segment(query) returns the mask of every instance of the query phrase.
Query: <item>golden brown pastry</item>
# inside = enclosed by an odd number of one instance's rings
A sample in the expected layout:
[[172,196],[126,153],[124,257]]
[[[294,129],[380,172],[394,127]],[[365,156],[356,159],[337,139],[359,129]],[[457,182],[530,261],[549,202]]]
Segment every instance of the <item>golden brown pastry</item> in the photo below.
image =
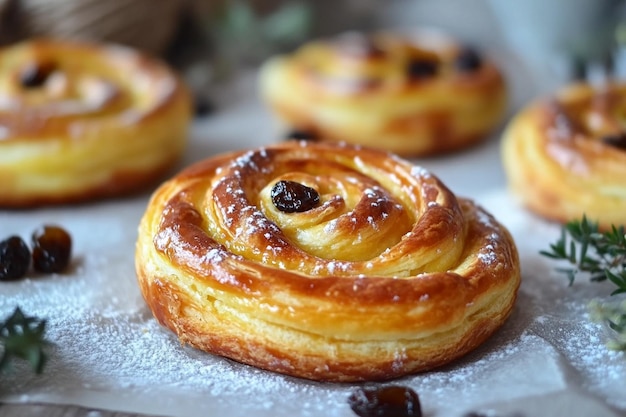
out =
[[601,228],[606,229],[612,224],[626,226],[626,127],[624,116],[626,112],[626,84],[609,84],[603,87],[595,87],[589,84],[579,83],[565,87],[551,97],[538,99],[520,111],[505,130],[502,145],[503,165],[512,191],[529,210],[544,217],[562,223],[581,218],[584,213],[590,220],[599,222]]
[[21,43],[0,50],[0,206],[17,208],[49,204],[61,204],[87,201],[98,198],[117,196],[136,191],[162,177],[179,158],[186,144],[188,127],[191,116],[191,103],[189,93],[178,77],[164,64],[130,49],[112,45],[79,43],[62,40],[39,39]]
[[503,324],[513,307],[520,281],[518,252],[510,235],[493,217],[470,200],[458,198],[431,173],[387,153],[353,146],[291,141],[259,149],[222,154],[193,165],[163,184],[153,195],[140,224],[136,252],[136,271],[143,296],[159,322],[173,331],[184,344],[265,369],[314,380],[341,381],[384,380],[440,366],[462,356],[482,343]]
[[307,43],[292,54],[272,58],[262,66],[259,83],[261,96],[286,129],[307,132],[322,141],[345,142],[380,148],[405,156],[422,156],[446,153],[459,150],[483,141],[502,120],[506,107],[506,85],[502,74],[493,62],[478,52],[439,32],[422,29],[408,33],[386,32],[367,34],[349,32],[331,39],[324,39]]

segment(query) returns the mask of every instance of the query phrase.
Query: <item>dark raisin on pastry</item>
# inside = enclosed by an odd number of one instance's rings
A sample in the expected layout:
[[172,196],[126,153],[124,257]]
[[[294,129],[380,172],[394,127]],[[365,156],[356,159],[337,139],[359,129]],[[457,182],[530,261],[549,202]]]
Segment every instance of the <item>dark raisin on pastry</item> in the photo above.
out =
[[51,74],[56,70],[56,66],[53,62],[47,61],[42,61],[40,62],[32,62],[22,69],[20,76],[21,85],[27,88],[37,88],[44,85]]
[[605,136],[601,138],[601,141],[606,144],[622,150],[626,150],[626,132],[621,132],[619,133]]
[[407,65],[407,73],[410,79],[421,79],[428,78],[432,77],[436,75],[438,70],[438,64],[436,61],[427,59],[411,59]]
[[283,180],[277,182],[273,187],[271,191],[271,197],[274,204],[279,210],[286,213],[303,212],[311,210],[319,204],[320,198],[319,194],[315,189],[294,181],[289,181]]
[[461,72],[472,72],[478,70],[482,65],[482,58],[478,51],[471,47],[467,46],[461,49],[454,62],[456,68]]

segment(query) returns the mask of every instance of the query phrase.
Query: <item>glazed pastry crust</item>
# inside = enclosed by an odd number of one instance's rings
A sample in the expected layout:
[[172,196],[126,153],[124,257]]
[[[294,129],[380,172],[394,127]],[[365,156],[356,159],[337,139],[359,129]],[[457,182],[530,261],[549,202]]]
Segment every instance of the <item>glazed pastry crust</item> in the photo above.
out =
[[[262,66],[259,80],[261,96],[284,129],[309,132],[322,141],[345,142],[379,148],[407,157],[423,156],[448,153],[472,146],[487,139],[502,120],[507,106],[507,93],[504,77],[494,62],[479,54],[479,67],[462,70],[456,64],[460,55],[468,50],[456,40],[438,31],[422,29],[404,33],[381,32],[368,35],[347,33],[332,39],[324,39],[307,43],[293,53],[272,58]],[[436,63],[435,75],[410,76],[411,61]],[[425,68],[416,68],[418,73]]]
[[[520,280],[518,252],[509,232],[488,213],[468,199],[457,198],[434,176],[422,169],[383,152],[346,145],[318,144],[289,142],[260,149],[219,155],[195,164],[162,185],[152,196],[139,227],[136,255],[137,278],[145,300],[159,322],[174,332],[185,344],[264,369],[315,380],[332,381],[384,380],[438,367],[460,357],[478,346],[503,324],[513,309]],[[302,213],[283,213],[273,205],[269,190],[277,180],[297,181],[317,189],[322,197],[318,206]]]
[[553,96],[537,99],[519,112],[505,130],[502,143],[502,155],[504,167],[512,193],[531,211],[545,218],[561,223],[581,218],[583,214],[593,221],[597,221],[602,229],[610,229],[611,225],[626,225],[626,137],[624,133],[623,116],[626,106],[626,84],[611,84],[601,88],[581,83],[567,86]]
[[[123,195],[145,188],[166,175],[180,157],[187,141],[187,131],[191,116],[191,102],[189,93],[177,75],[163,63],[130,49],[111,45],[82,43],[59,40],[36,39],[0,49],[0,163],[0,181],[3,185],[0,195],[0,206],[19,208],[50,204],[65,204]],[[28,71],[39,72],[40,80],[28,86],[22,81]]]

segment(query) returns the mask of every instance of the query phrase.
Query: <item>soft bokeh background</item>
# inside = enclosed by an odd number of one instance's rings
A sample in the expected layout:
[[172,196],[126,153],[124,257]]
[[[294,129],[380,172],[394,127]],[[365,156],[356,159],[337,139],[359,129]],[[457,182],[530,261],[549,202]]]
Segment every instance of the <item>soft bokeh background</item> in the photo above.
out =
[[537,90],[549,90],[574,77],[605,77],[608,67],[613,74],[622,71],[622,44],[626,33],[620,24],[624,15],[624,0],[527,0],[523,1],[495,0],[248,0],[0,0],[0,45],[38,36],[53,36],[122,43],[164,58],[183,74],[199,97],[210,96],[211,87],[231,76],[239,69],[256,65],[272,54],[291,50],[306,40],[316,37],[328,36],[346,30],[371,30],[424,25],[441,27],[463,40],[497,53],[504,51],[521,57],[542,84],[537,86]]

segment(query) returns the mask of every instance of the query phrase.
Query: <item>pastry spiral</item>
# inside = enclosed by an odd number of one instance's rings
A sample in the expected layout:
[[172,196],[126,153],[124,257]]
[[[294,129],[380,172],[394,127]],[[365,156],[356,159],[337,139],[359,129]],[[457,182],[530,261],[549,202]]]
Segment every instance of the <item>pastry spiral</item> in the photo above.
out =
[[444,365],[477,347],[501,326],[513,308],[520,280],[518,251],[508,231],[485,211],[468,199],[458,198],[430,172],[381,151],[351,146],[293,141],[257,149],[219,155],[193,165],[163,184],[152,196],[139,226],[136,254],[136,271],[142,294],[157,320],[176,334],[183,343],[257,367],[307,379],[331,381],[384,380]]
[[163,63],[130,49],[113,45],[81,43],[65,40],[36,39],[0,49],[0,180],[2,187],[0,194],[0,206],[17,208],[49,204],[65,204],[121,195],[136,191],[162,177],[179,158],[186,144],[187,129],[191,118],[191,101],[188,91],[174,72]]
[[506,109],[507,97],[505,81],[501,72],[493,62],[473,48],[468,47],[438,31],[422,29],[406,33],[383,32],[370,34],[351,32],[333,38],[309,42],[290,55],[273,57],[263,65],[260,74],[260,95],[281,123],[291,130],[307,132],[321,141],[345,142],[379,148],[407,157],[449,153],[483,141],[502,120]]
[[537,99],[519,112],[505,130],[502,143],[503,164],[511,190],[529,210],[550,220],[562,223],[581,218],[584,213],[592,221],[597,221],[602,229],[609,229],[612,225],[626,225],[626,125],[623,120],[626,109],[626,84],[614,83],[602,87],[584,83],[579,83],[567,86],[553,96]]

